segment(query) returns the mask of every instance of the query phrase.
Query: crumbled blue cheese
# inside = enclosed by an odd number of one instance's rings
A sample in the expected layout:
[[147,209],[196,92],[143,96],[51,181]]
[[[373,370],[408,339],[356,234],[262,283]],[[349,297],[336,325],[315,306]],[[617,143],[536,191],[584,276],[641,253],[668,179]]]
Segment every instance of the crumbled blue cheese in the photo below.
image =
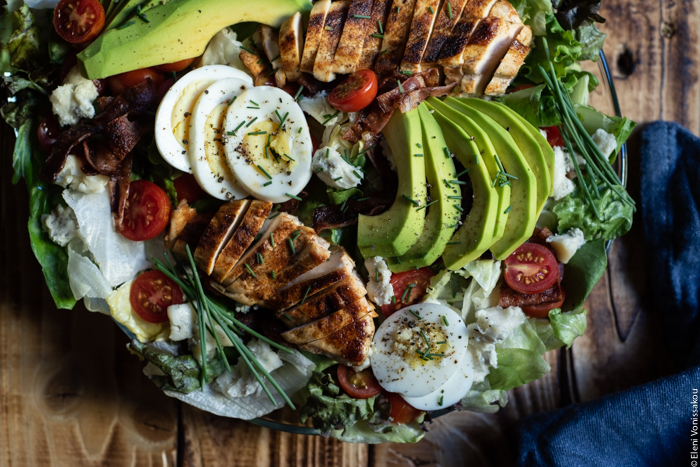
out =
[[392,274],[385,261],[382,257],[376,257],[365,259],[365,266],[368,272],[369,278],[369,282],[367,286],[368,295],[371,301],[380,306],[391,303],[392,296],[394,296],[393,287],[390,282]]
[[211,65],[226,65],[240,70],[250,75],[250,71],[243,63],[240,58],[241,49],[242,43],[237,40],[237,34],[227,27],[218,32],[210,41],[204,53],[196,66],[201,67]]
[[352,188],[361,183],[364,176],[361,170],[346,161],[337,150],[331,147],[322,147],[315,152],[312,161],[312,169],[325,184],[333,188],[346,189]]
[[558,261],[562,263],[567,264],[574,255],[578,249],[586,243],[583,232],[578,228],[571,228],[566,234],[550,236],[547,241],[555,251]]
[[82,77],[76,64],[69,72],[64,80],[62,85],[56,88],[49,97],[53,107],[53,113],[56,115],[61,126],[74,125],[78,123],[81,118],[93,118],[95,114],[93,103],[98,96],[98,91],[93,81]]
[[42,223],[51,240],[64,248],[74,237],[78,228],[76,219],[72,209],[59,204],[50,214],[46,214],[41,217]]
[[474,358],[475,366],[475,382],[480,382],[487,376],[491,368],[497,368],[497,363],[496,345],[504,341],[514,330],[525,322],[526,316],[519,307],[502,308],[497,306],[475,312],[476,322],[468,325],[469,336],[468,349]]
[[604,156],[609,157],[617,148],[617,142],[615,136],[612,134],[607,132],[600,127],[592,136],[593,141],[600,150]]
[[389,162],[391,170],[395,172],[397,171],[395,160],[391,149],[388,143],[385,138],[382,138],[379,143],[383,154]]
[[86,193],[99,193],[104,191],[109,181],[108,177],[100,174],[88,176],[81,169],[79,163],[76,157],[69,154],[63,168],[57,176],[55,183],[65,188],[69,188],[75,191]]
[[[225,372],[216,379],[212,384],[213,388],[230,398],[236,398],[248,396],[263,391],[262,387],[250,370],[245,361],[241,358],[235,366],[231,368],[231,373]],[[248,348],[265,370],[271,373],[282,366],[283,362],[277,353],[272,349],[268,343],[253,338],[247,345]]]
[[172,305],[167,308],[167,312],[170,323],[170,340],[175,341],[179,341],[192,338],[193,336],[193,329],[195,325],[196,313],[192,305],[188,303],[183,304]]
[[569,194],[574,191],[575,187],[574,183],[567,177],[568,170],[567,169],[567,157],[562,147],[556,146],[553,148],[554,152],[554,162],[553,185],[553,196],[555,200],[559,200],[565,197]]
[[303,111],[315,119],[326,127],[335,125],[346,118],[345,114],[332,107],[328,100],[328,93],[324,90],[311,97],[305,97],[298,102]]

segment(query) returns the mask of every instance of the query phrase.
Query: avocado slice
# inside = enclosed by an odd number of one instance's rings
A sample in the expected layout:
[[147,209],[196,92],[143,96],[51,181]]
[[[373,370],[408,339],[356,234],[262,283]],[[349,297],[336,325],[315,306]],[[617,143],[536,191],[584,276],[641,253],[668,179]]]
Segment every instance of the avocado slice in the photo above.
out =
[[225,27],[241,22],[257,22],[277,27],[285,20],[298,11],[311,10],[312,4],[304,0],[267,0],[262,3],[224,0],[171,0],[159,2],[148,9],[147,22],[139,17],[134,17],[134,24],[118,29],[126,24],[121,22],[132,14],[128,9],[142,3],[123,0],[125,4],[112,21],[114,28],[103,31],[97,39],[78,55],[78,62],[82,74],[89,79],[98,79],[137,69],[181,60],[201,55],[212,37]]
[[493,181],[500,170],[493,156],[496,152],[488,135],[470,118],[437,99],[433,99],[430,103],[444,115],[449,118],[464,130],[464,131],[476,145],[477,149],[472,156],[479,153],[479,160],[485,164],[489,172],[492,181],[492,185],[495,189],[499,197],[497,216],[492,242],[494,243],[500,239],[504,234],[509,213],[507,210],[510,205],[511,193],[511,185],[496,182],[494,185]]
[[508,131],[526,159],[537,180],[537,213],[541,212],[552,188],[552,176],[546,163],[544,155],[539,145],[528,128],[518,119],[512,115],[513,111],[503,104],[472,98],[460,98],[458,100],[491,118]]
[[418,107],[418,111],[422,127],[422,148],[414,149],[424,154],[426,175],[428,183],[430,198],[424,226],[422,233],[414,245],[403,255],[398,259],[393,257],[388,265],[393,272],[400,272],[433,264],[443,252],[448,242],[459,225],[461,214],[455,205],[460,203],[461,192],[458,186],[453,184],[447,185],[444,181],[457,179],[455,166],[451,157],[446,156],[447,145],[438,124],[425,105],[421,103]]
[[394,112],[391,118],[382,131],[393,153],[398,173],[398,188],[395,200],[390,209],[380,215],[372,216],[360,215],[358,221],[358,246],[365,259],[376,256],[391,257],[400,256],[406,253],[421,235],[425,222],[425,209],[418,209],[425,205],[427,192],[426,186],[425,157],[413,156],[423,151],[417,146],[423,142],[420,119],[417,109],[406,113]]
[[500,260],[504,259],[531,236],[534,230],[538,215],[537,208],[537,190],[536,179],[524,156],[509,133],[491,118],[453,98],[447,97],[445,103],[471,118],[476,123],[489,135],[498,156],[506,172],[516,178],[511,180],[511,203],[505,231],[503,237],[492,245],[490,249],[494,256]]
[[447,145],[466,169],[469,169],[468,173],[473,187],[474,197],[471,209],[464,219],[463,223],[448,242],[442,257],[447,268],[451,270],[459,269],[471,261],[480,257],[493,244],[493,236],[498,210],[498,194],[493,186],[486,164],[479,164],[474,156],[478,151],[478,147],[462,129],[450,119],[441,113],[431,105],[438,100],[430,97],[426,102],[427,107],[433,111],[432,115],[440,126]]

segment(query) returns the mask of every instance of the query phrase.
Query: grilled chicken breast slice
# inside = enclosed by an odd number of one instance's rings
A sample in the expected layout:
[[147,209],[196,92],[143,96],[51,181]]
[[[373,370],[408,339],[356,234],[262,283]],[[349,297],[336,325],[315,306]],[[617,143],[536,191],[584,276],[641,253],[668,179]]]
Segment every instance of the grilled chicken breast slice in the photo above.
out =
[[282,333],[282,337],[288,342],[293,344],[302,345],[325,338],[369,314],[374,312],[374,307],[366,298],[362,298],[329,315],[310,323],[290,330]]
[[417,0],[393,0],[392,6],[389,13],[384,31],[381,50],[375,66],[375,72],[379,75],[387,75],[392,73],[397,67],[401,61],[409,34],[413,13]]
[[300,345],[299,348],[313,353],[325,355],[341,363],[353,366],[359,366],[365,361],[369,354],[370,349],[375,330],[372,314],[368,314],[334,333],[321,339]]
[[258,31],[261,40],[261,44],[266,56],[270,62],[274,71],[282,67],[282,64],[279,41],[279,35],[277,31],[268,25],[260,25]]
[[280,28],[279,37],[279,46],[282,64],[282,68],[286,76],[287,80],[297,82],[301,76],[301,59],[303,51],[303,40],[302,17],[299,11],[283,23]]
[[258,53],[252,53],[246,50],[241,50],[239,57],[248,70],[250,71],[251,75],[255,77],[267,69],[266,61],[262,60]]
[[293,280],[280,290],[272,297],[267,301],[266,306],[276,310],[284,310],[308,298],[313,296],[317,293],[356,274],[354,270],[354,260],[341,248],[334,251],[328,260],[317,267]]
[[[470,37],[480,22],[481,19],[486,17],[497,0],[469,0],[464,7],[461,18],[455,25],[449,37],[444,43],[440,51],[438,58],[438,64],[442,65],[445,69],[446,76],[453,82],[461,80],[461,73],[459,69],[454,70],[454,67],[460,67],[463,63],[463,53],[466,47]],[[448,67],[451,75],[457,74],[457,78],[451,78],[448,74]]]
[[373,24],[371,14],[372,12],[373,0],[352,0],[347,15],[338,46],[336,50],[331,69],[332,73],[347,74],[355,72],[362,55],[362,50],[367,36],[371,35],[377,27],[376,23]]
[[310,13],[300,68],[302,72],[313,73],[314,64],[320,44],[328,12],[331,5],[331,0],[319,0],[314,5]]
[[218,256],[240,224],[250,204],[250,200],[235,200],[221,206],[203,233],[194,252],[194,256],[195,264],[208,275],[212,273]]
[[327,15],[313,69],[313,74],[316,79],[323,82],[329,82],[335,79],[335,74],[332,69],[333,60],[339,43],[349,7],[349,2],[344,0],[332,3]]
[[430,38],[422,59],[424,69],[436,66],[443,45],[449,38],[454,27],[460,19],[463,9],[468,0],[445,0],[443,3],[433,28],[433,32]]
[[514,23],[521,24],[522,22],[515,8],[511,5],[509,1],[505,0],[498,0],[493,6],[490,11],[488,15],[494,17],[501,18],[509,22]]
[[213,268],[212,277],[216,282],[222,282],[239,260],[244,253],[253,242],[256,236],[261,229],[272,208],[272,203],[253,199],[241,222],[220,254]]
[[288,328],[292,328],[302,326],[322,318],[331,314],[366,296],[367,292],[361,279],[356,275],[352,275],[346,279],[306,299],[303,304],[300,304],[286,311],[282,310],[277,312],[277,318],[283,322]]
[[168,249],[173,249],[177,239],[189,222],[197,215],[197,211],[188,205],[187,200],[183,199],[178,204],[175,210],[171,214],[168,232],[165,237],[165,247]]
[[400,68],[403,71],[408,71],[415,73],[423,71],[422,59],[437,19],[441,0],[417,0],[414,11],[409,34]]
[[184,260],[188,260],[189,256],[187,252],[187,246],[189,246],[191,252],[194,252],[199,241],[202,235],[213,218],[215,213],[206,213],[204,214],[198,214],[189,221],[175,241],[172,250],[176,256]]
[[476,96],[482,95],[488,83],[514,40],[522,28],[522,24],[510,22],[502,18],[488,17],[480,22],[470,38],[463,56],[464,62],[462,69],[464,75],[461,82],[461,94]]
[[382,37],[387,21],[389,10],[392,5],[392,0],[374,0],[372,8],[371,19],[371,24],[373,28],[365,38],[360,59],[357,66],[357,70],[368,69],[373,69],[376,61],[381,49],[382,43]]
[[509,49],[496,70],[493,77],[486,87],[484,94],[491,96],[499,96],[505,94],[506,90],[519,71],[530,50],[530,45],[532,41],[532,31],[528,26],[524,26],[516,38],[511,44]]

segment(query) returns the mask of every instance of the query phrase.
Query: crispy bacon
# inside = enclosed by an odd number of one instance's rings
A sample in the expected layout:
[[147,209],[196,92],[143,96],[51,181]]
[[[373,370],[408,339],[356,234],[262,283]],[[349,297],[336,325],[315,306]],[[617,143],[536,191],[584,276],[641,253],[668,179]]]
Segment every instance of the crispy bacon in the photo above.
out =
[[115,231],[120,232],[123,228],[124,213],[129,193],[130,179],[132,168],[133,156],[130,154],[121,162],[117,171],[113,175],[109,183],[110,194],[112,206],[111,206],[115,224]]
[[117,159],[110,149],[105,144],[98,140],[94,140],[92,141],[83,141],[83,153],[82,155],[89,164],[90,168],[96,173],[112,177],[116,176],[119,172],[121,161]]
[[[281,212],[285,212],[291,214],[295,214],[299,207],[300,201],[296,199],[292,198],[285,202],[280,205],[278,211]],[[297,195],[302,199],[307,197],[309,193],[302,191]]]
[[313,225],[316,232],[318,233],[326,229],[331,229],[344,227],[356,223],[358,214],[369,215],[378,215],[385,211],[392,205],[394,198],[386,196],[386,194],[380,194],[367,200],[359,201],[348,201],[344,207],[342,205],[330,206],[323,206],[315,209],[313,215]]
[[41,180],[47,183],[54,183],[65,164],[68,155],[83,141],[100,130],[98,127],[90,125],[78,125],[68,129],[61,134],[53,147],[50,155],[42,168],[40,175]]
[[509,287],[507,284],[503,284],[500,289],[500,296],[498,305],[504,308],[515,306],[519,307],[537,305],[545,303],[552,303],[561,300],[562,296],[562,290],[560,284],[557,282],[551,287],[543,292],[536,294],[524,294],[517,292]]
[[121,160],[131,152],[142,136],[152,129],[153,125],[153,118],[147,115],[137,111],[131,111],[106,124],[103,131],[103,135],[116,158]]
[[94,124],[103,127],[114,120],[132,111],[141,111],[146,109],[154,103],[156,98],[156,90],[153,81],[149,78],[140,83],[129,88],[113,99],[104,107],[102,112],[93,119]]

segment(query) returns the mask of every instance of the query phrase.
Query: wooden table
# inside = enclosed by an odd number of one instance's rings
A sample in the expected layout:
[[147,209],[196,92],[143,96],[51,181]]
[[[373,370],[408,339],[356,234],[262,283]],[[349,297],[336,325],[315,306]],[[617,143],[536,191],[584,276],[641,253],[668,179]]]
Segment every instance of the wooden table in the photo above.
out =
[[[29,246],[27,231],[28,198],[24,184],[10,185],[12,134],[5,128],[2,134],[0,257],[0,467],[40,465],[71,466],[179,465],[186,466],[412,466],[502,466],[512,464],[515,454],[509,430],[523,416],[616,392],[672,372],[661,346],[655,312],[649,305],[641,220],[637,214],[633,231],[612,246],[608,271],[588,300],[588,332],[568,351],[551,351],[545,356],[553,370],[541,380],[511,391],[508,406],[495,415],[453,413],[436,421],[423,441],[414,445],[352,445],[318,437],[298,436],[275,432],[243,422],[217,417],[164,397],[141,373],[142,363],[125,350],[126,337],[107,317],[88,312],[80,305],[73,312],[56,311]],[[699,9],[693,0],[605,0],[601,14],[609,20],[601,28],[610,35],[604,47],[614,75],[623,113],[643,124],[657,119],[674,120],[700,135]],[[630,141],[630,192],[639,199],[639,130]]]

